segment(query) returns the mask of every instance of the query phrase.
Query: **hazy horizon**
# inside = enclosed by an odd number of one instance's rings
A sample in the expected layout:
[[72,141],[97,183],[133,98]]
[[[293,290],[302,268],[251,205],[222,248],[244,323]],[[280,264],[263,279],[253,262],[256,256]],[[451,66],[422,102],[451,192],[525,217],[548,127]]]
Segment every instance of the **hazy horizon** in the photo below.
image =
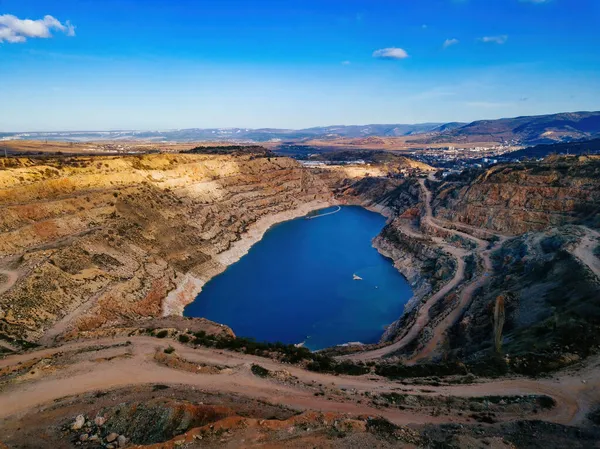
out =
[[[43,133],[81,133],[85,132],[96,133],[136,132],[165,132],[194,129],[204,130],[219,129],[223,130],[234,129],[263,130],[273,129],[278,130],[301,131],[316,128],[349,127],[390,126],[396,126],[443,125],[451,123],[458,123],[469,124],[478,121],[483,121],[520,118],[516,116],[514,117],[505,117],[491,118],[487,117],[478,119],[468,122],[462,122],[455,120],[412,123],[360,123],[320,125],[303,128],[281,128],[270,126],[257,127],[231,126],[209,127],[194,127],[158,128],[152,129],[148,128],[144,129],[129,129],[125,128],[117,129],[57,129],[35,130],[0,130],[0,132],[8,134]],[[598,110],[559,111],[546,114],[537,114],[537,116],[553,115],[558,114],[591,113],[600,113],[600,109]]]

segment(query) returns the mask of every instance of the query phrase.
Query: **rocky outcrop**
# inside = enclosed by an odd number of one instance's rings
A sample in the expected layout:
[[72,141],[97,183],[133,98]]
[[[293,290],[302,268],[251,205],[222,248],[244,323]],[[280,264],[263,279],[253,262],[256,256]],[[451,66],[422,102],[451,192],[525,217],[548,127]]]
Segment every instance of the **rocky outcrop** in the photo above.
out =
[[245,155],[157,155],[109,158],[9,159],[11,166],[0,170],[0,269],[19,274],[16,283],[0,296],[0,332],[17,339],[37,340],[50,328],[66,318],[65,331],[73,322],[80,331],[115,325],[126,320],[181,313],[185,305],[194,299],[204,283],[246,252],[272,224],[332,204],[334,198],[325,184],[291,159]]
[[446,220],[492,230],[511,235],[518,235],[528,232],[573,223],[589,224],[596,227],[600,226],[600,158],[588,157],[576,158],[550,158],[542,163],[527,163],[495,166],[485,171],[452,178],[437,189],[433,205],[435,215]]
[[[529,374],[556,369],[586,357],[595,352],[600,344],[600,303],[600,281],[583,261],[574,256],[572,250],[587,233],[586,228],[575,226],[567,226],[539,232],[531,232],[508,241],[493,254],[494,269],[489,284],[477,293],[459,321],[450,332],[450,355],[470,360],[488,357],[500,349],[510,358],[513,369]],[[503,306],[503,328],[498,329],[496,313],[499,301]]]
[[388,326],[381,338],[381,342],[393,341],[409,325],[410,319],[413,314],[427,296],[438,289],[451,278],[456,266],[454,259],[434,245],[426,237],[420,238],[407,234],[397,222],[403,219],[398,219],[391,222],[374,241],[374,246],[381,254],[392,259],[396,268],[403,274],[410,284],[413,291],[413,296],[406,305],[403,316]]

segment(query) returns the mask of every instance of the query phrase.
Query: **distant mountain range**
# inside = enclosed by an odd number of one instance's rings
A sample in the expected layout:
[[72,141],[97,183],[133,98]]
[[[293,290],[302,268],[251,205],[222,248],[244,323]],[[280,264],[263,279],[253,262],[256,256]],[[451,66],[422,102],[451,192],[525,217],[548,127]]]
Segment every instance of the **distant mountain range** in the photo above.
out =
[[275,140],[292,141],[298,141],[304,139],[317,139],[355,138],[377,136],[396,137],[419,134],[432,131],[441,126],[440,122],[411,125],[404,124],[352,126],[338,126],[318,127],[298,130],[267,128],[260,129],[238,128],[213,128],[205,129],[199,128],[158,131],[134,131],[130,130],[108,131],[52,132],[0,133],[0,139],[17,138],[17,139],[86,141],[95,140],[127,140],[134,139],[141,140],[191,142],[196,141],[224,141],[247,142],[263,142]]
[[448,124],[441,127],[446,129],[435,130],[425,137],[417,138],[410,142],[426,143],[455,142],[453,143],[491,142],[527,145],[547,144],[565,142],[600,137],[600,112],[576,112],[537,116],[530,116],[492,120],[482,120],[463,125],[457,124]]
[[203,129],[199,128],[157,131],[134,131],[130,130],[110,131],[48,132],[10,133],[0,133],[0,140],[17,139],[79,141],[106,140],[138,140],[174,142],[213,141],[246,142],[259,142],[276,141],[299,142],[312,139],[329,140],[345,138],[394,137],[415,136],[410,142],[426,144],[445,142],[454,143],[490,142],[520,145],[531,145],[572,141],[600,137],[600,112],[576,112],[548,115],[476,121],[468,124],[455,122],[449,123],[429,123],[410,125],[405,124],[336,126],[318,127],[298,130],[266,128],[260,129],[238,128],[223,128]]

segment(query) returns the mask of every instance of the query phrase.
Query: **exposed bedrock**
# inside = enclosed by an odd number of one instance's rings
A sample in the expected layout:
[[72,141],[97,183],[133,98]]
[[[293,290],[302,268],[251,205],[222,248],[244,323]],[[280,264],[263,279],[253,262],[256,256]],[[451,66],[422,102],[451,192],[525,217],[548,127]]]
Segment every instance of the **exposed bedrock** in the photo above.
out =
[[[597,255],[582,253],[578,251],[590,231],[586,228],[575,226],[566,226],[559,228],[552,228],[542,232],[531,232],[506,242],[503,246],[493,253],[494,274],[488,285],[476,292],[471,303],[455,326],[449,332],[449,354],[460,359],[475,360],[499,351],[511,360],[511,365],[525,374],[554,370],[580,360],[596,352],[600,346],[600,280],[594,270],[594,261],[599,262]],[[496,304],[503,303],[504,322],[501,330],[496,328]]]
[[452,182],[445,182],[437,189],[433,204],[435,215],[451,221],[488,229],[509,235],[518,235],[531,231],[539,231],[551,226],[559,226],[572,223],[587,224],[594,227],[600,226],[600,159],[589,157],[569,158],[571,159],[551,158],[542,162],[495,166],[488,170],[447,178]]
[[110,157],[55,159],[9,159],[0,170],[0,261],[2,272],[0,291],[0,332],[13,339],[37,340],[50,332],[53,337],[73,327],[81,331],[115,325],[126,320],[156,317],[171,313],[180,314],[184,305],[193,300],[205,282],[241,256],[273,224],[332,204],[333,196],[325,184],[291,159],[248,156],[183,155],[179,154],[114,158]]

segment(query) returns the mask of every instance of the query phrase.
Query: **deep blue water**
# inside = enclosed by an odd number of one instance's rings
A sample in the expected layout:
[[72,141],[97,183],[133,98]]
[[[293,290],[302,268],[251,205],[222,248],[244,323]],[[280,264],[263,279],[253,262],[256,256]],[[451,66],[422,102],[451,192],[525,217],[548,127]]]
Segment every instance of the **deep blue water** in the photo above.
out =
[[[309,220],[302,218],[282,223],[271,228],[260,242],[254,245],[246,256],[206,284],[196,300],[185,309],[185,316],[202,317],[230,326],[238,336],[251,337],[259,341],[294,343],[304,342],[309,349],[314,350],[349,342],[373,343],[378,341],[387,325],[399,318],[405,304],[412,295],[411,287],[389,260],[380,255],[371,245],[371,241],[385,225],[385,219],[380,215],[359,207],[343,207],[339,213]],[[364,279],[360,281],[352,280],[355,273]],[[320,211],[328,212],[337,208]]]

